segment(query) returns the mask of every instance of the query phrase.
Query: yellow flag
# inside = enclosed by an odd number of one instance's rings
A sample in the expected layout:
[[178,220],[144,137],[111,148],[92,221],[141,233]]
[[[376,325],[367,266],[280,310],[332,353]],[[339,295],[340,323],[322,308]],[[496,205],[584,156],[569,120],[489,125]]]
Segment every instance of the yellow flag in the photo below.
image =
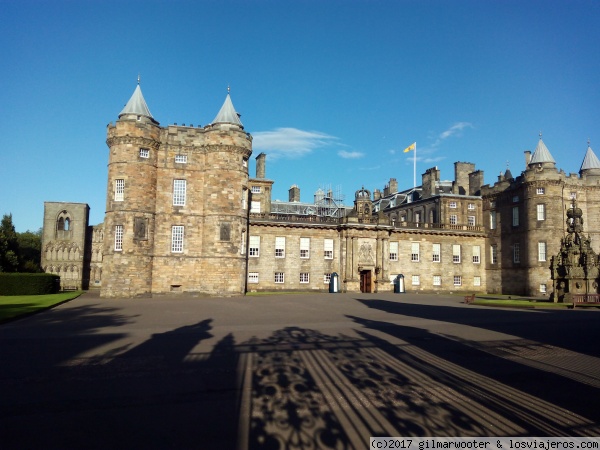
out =
[[406,152],[405,153],[416,149],[416,142],[414,142],[414,143],[410,145],[410,146],[403,150],[405,151],[402,152]]

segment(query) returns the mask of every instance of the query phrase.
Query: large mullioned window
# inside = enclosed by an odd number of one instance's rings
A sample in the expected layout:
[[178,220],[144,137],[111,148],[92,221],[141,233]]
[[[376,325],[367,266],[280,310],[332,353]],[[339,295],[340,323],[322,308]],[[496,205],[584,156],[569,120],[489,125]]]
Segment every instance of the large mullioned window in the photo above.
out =
[[123,201],[124,199],[124,179],[116,179],[115,181],[115,185],[114,200],[117,201]]
[[117,251],[122,251],[123,249],[123,225],[116,225],[115,228],[115,235],[114,250]]
[[172,226],[172,236],[171,251],[174,253],[182,253],[183,251],[184,230],[184,226],[178,225],[174,225],[176,226]]
[[186,180],[182,179],[175,179],[173,186],[173,206],[185,206],[186,202]]

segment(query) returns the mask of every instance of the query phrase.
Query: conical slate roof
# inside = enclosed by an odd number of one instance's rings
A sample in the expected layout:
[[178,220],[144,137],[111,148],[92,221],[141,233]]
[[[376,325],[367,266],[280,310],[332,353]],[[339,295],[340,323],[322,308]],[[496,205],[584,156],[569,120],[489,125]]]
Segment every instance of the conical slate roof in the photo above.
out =
[[588,146],[583,162],[581,166],[580,171],[590,169],[600,169],[600,161],[595,154],[592,149]]
[[148,107],[142,94],[141,90],[139,82],[133,94],[119,115],[119,117],[127,114],[138,115],[146,117],[153,119]]
[[529,164],[550,163],[555,163],[555,161],[547,148],[541,138],[540,139],[531,159]]
[[213,120],[212,124],[225,123],[235,124],[243,127],[239,114],[236,112],[231,100],[229,92],[224,103],[214,120]]

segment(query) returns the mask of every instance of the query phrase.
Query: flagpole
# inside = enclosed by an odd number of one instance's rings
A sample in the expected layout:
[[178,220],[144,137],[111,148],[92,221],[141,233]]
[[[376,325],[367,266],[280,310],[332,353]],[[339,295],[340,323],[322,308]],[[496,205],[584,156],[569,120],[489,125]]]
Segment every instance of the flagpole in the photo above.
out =
[[416,157],[417,152],[417,148],[416,143],[415,141],[414,156],[414,160],[413,179],[413,190],[416,189],[416,163],[417,155]]

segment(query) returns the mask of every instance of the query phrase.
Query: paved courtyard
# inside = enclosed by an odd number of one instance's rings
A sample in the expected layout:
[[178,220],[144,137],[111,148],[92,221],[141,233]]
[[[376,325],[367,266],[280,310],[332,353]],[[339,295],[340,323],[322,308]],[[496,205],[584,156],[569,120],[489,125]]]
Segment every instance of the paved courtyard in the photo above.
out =
[[0,326],[0,449],[98,448],[293,449],[366,449],[369,436],[600,436],[600,310],[532,310],[496,309],[465,305],[459,296],[372,294],[308,294],[231,298],[202,298],[178,297],[106,300],[89,293],[47,312]]

